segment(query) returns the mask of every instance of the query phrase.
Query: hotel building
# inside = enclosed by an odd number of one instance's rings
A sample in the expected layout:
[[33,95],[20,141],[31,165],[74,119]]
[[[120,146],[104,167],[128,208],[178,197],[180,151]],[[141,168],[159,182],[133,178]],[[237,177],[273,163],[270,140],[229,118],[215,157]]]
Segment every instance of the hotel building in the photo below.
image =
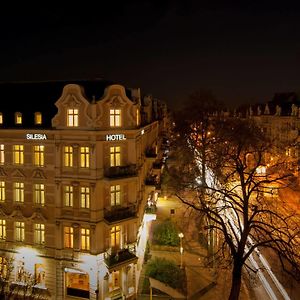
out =
[[155,185],[159,179],[161,167],[160,154],[163,135],[166,129],[166,105],[150,96],[142,97],[139,89],[130,89],[101,80],[92,81],[19,83],[0,84],[1,103],[0,108],[0,257],[1,277],[9,276],[8,286],[20,293],[25,286],[30,286],[30,293],[50,299],[135,299],[147,234],[145,207],[150,197],[156,196]]

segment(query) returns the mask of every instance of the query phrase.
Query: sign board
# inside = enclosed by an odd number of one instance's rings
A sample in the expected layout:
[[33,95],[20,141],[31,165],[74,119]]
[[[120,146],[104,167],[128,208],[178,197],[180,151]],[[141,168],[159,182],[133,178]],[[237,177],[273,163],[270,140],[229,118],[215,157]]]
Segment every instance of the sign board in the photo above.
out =
[[29,140],[45,140],[47,139],[47,135],[46,134],[34,133],[36,134],[31,133],[27,133],[29,134],[26,134],[26,139]]
[[109,134],[107,135],[106,136],[106,141],[117,141],[126,140],[126,138],[124,134]]

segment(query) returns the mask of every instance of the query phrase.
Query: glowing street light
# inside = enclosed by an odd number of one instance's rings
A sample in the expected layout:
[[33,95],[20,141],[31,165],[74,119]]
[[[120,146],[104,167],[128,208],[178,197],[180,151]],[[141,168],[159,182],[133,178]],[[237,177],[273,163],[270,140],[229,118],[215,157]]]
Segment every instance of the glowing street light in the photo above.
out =
[[182,262],[183,258],[183,247],[182,240],[184,236],[184,235],[181,231],[178,235],[178,236],[180,239],[180,267],[182,270],[183,266]]

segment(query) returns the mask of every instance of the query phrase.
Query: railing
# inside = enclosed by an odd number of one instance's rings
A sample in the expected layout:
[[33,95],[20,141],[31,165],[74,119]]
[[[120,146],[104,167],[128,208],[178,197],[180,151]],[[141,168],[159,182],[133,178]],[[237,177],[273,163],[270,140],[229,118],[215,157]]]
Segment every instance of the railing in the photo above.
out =
[[155,158],[157,157],[156,150],[152,148],[151,149],[147,149],[145,153],[146,157],[149,158]]
[[158,160],[154,162],[153,163],[153,169],[161,169],[162,165],[163,165],[162,161]]
[[121,249],[112,251],[112,250],[105,252],[104,257],[104,261],[107,267],[110,268],[114,267],[117,265],[118,265],[129,262],[133,262],[137,260],[137,256],[135,254],[135,247],[133,248],[129,247],[127,248]]
[[135,164],[130,164],[132,165],[121,166],[109,167],[109,168],[105,170],[104,175],[105,173],[105,177],[112,178],[126,177],[135,176],[137,175],[137,168]]
[[112,207],[109,209],[105,208],[104,211],[104,219],[110,223],[126,219],[135,217],[136,215],[136,206],[134,205],[128,205],[130,206],[121,207],[123,206]]

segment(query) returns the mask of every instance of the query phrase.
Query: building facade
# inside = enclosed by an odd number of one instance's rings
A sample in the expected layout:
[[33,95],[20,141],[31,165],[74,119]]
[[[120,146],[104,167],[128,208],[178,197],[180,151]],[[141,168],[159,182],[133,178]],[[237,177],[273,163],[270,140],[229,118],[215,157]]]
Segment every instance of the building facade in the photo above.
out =
[[[29,279],[33,280],[32,289],[38,295],[46,295],[52,299],[135,299],[146,240],[146,229],[145,206],[155,191],[155,183],[146,180],[150,177],[159,180],[160,173],[156,167],[160,160],[160,151],[162,136],[165,130],[165,105],[150,97],[141,97],[139,89],[128,89],[118,84],[104,84],[103,90],[96,88],[101,83],[94,83],[92,92],[97,91],[92,96],[84,85],[89,82],[83,83],[64,83],[54,87],[54,82],[50,89],[60,96],[44,100],[43,89],[36,85],[41,92],[31,103],[30,89],[26,91],[29,97],[20,91],[13,99],[4,99],[0,117],[0,238],[1,270],[7,272],[9,258],[13,267],[10,277],[10,283],[20,287],[29,284]],[[20,86],[16,85],[14,89],[6,87],[5,97],[10,97]],[[20,90],[28,88],[25,83]]]

